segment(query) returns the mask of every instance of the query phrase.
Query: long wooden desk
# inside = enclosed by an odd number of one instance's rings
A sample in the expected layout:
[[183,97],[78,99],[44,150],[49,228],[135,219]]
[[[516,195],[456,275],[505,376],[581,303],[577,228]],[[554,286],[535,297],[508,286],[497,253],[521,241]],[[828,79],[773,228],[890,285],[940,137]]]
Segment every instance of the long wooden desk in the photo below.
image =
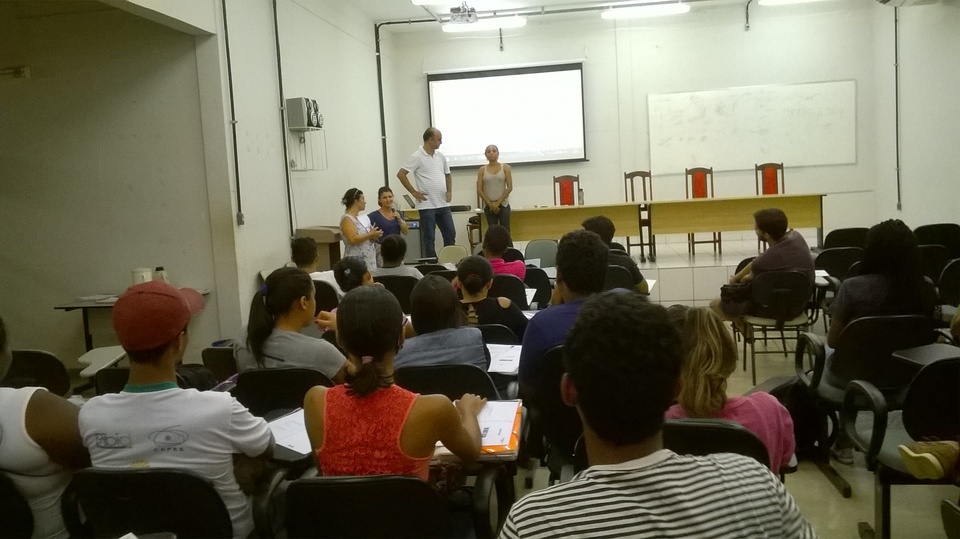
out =
[[648,202],[650,224],[649,228],[651,257],[655,260],[656,252],[655,236],[658,234],[753,230],[754,226],[753,213],[766,208],[779,208],[786,214],[790,228],[817,228],[817,247],[822,246],[823,236],[823,222],[822,199],[825,194],[782,194],[764,196],[709,198]]
[[825,194],[782,194],[780,195],[629,202],[578,206],[511,208],[511,235],[514,240],[528,240],[544,238],[558,238],[570,231],[580,228],[582,221],[596,215],[605,215],[613,221],[619,236],[642,236],[640,223],[644,213],[648,212],[650,225],[646,227],[652,260],[656,257],[655,234],[753,230],[753,214],[760,209],[775,207],[785,211],[791,228],[817,228],[818,246],[822,245],[822,230],[823,222],[822,199]]

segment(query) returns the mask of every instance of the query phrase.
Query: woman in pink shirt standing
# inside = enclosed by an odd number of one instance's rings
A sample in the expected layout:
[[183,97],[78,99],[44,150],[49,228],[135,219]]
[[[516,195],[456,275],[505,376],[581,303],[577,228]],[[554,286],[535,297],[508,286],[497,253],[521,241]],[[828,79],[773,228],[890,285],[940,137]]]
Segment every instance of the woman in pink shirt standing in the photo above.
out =
[[692,308],[676,305],[670,308],[670,313],[680,332],[683,344],[683,364],[681,374],[681,387],[677,403],[667,410],[666,419],[699,418],[718,418],[738,423],[758,436],[767,448],[771,470],[776,473],[789,462],[795,451],[793,423],[789,413],[777,399],[765,392],[758,392],[745,396],[726,397],[727,378],[736,368],[738,356],[735,343],[719,317],[707,308]]
[[511,241],[509,230],[503,226],[499,225],[494,225],[489,227],[484,237],[482,246],[484,257],[488,259],[493,269],[494,274],[511,274],[524,281],[526,273],[526,268],[525,263],[521,260],[509,262],[504,262],[503,257],[510,245]]

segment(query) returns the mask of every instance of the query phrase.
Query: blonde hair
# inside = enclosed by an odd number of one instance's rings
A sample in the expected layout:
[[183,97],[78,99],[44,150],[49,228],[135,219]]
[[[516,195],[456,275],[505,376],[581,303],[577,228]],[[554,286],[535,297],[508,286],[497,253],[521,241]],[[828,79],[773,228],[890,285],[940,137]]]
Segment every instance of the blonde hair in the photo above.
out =
[[681,388],[678,397],[678,401],[690,417],[717,417],[726,403],[727,378],[736,368],[738,357],[736,345],[720,318],[708,308],[688,308],[682,319],[678,315],[674,318],[680,332],[683,346],[683,360],[681,374]]

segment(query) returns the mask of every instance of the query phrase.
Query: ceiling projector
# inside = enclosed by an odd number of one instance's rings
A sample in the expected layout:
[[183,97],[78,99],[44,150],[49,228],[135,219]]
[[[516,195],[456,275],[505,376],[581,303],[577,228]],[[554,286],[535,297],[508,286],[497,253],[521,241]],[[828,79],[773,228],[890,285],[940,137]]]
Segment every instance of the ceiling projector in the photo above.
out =
[[451,8],[450,13],[450,22],[457,24],[466,24],[479,22],[475,9],[468,7],[466,2],[463,2],[460,7]]

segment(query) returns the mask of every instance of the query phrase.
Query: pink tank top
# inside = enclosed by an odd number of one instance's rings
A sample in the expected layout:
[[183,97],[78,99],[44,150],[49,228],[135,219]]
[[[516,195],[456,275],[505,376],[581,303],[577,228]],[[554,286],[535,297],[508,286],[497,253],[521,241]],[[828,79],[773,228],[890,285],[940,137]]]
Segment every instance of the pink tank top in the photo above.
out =
[[347,385],[338,385],[327,390],[325,397],[324,428],[324,443],[316,452],[320,472],[326,476],[401,475],[414,476],[426,481],[429,475],[429,465],[431,457],[416,458],[408,455],[402,450],[400,443],[401,431],[418,395],[396,386],[380,389],[364,397],[348,394]]

